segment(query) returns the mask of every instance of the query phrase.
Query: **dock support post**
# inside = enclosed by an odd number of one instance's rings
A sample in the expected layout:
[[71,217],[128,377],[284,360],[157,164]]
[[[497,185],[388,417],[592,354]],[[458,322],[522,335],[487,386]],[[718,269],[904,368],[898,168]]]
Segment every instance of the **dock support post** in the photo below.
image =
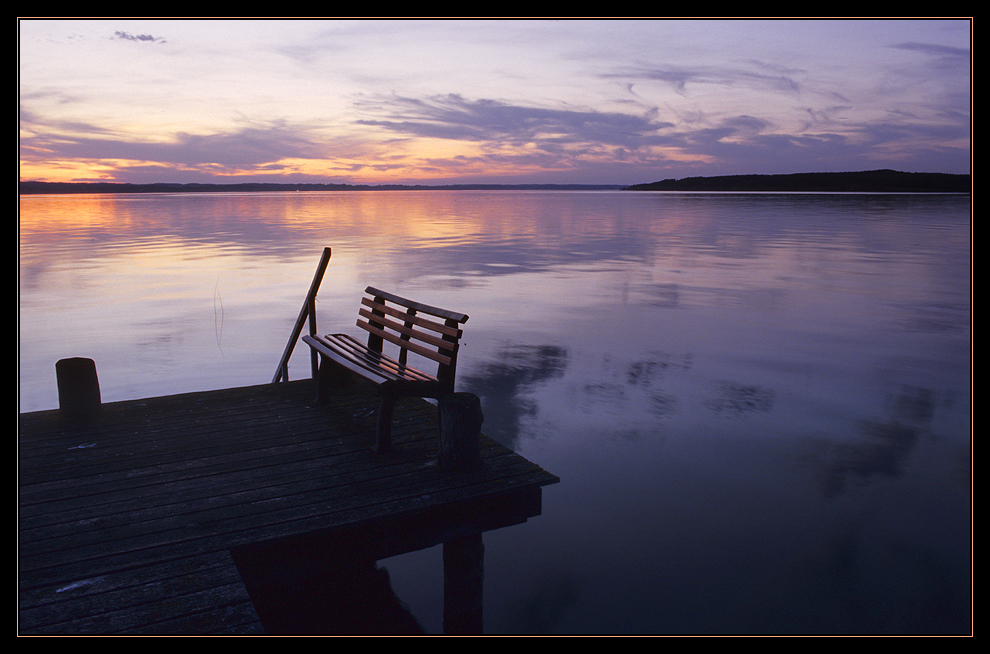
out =
[[484,547],[481,534],[478,533],[443,543],[444,593],[443,626],[445,634],[483,634],[483,572]]
[[76,357],[56,361],[56,371],[60,410],[64,416],[74,418],[87,418],[94,417],[99,411],[101,404],[101,398],[97,373],[95,363],[92,359]]
[[481,465],[480,450],[480,439],[483,416],[479,397],[469,393],[452,393],[439,400],[440,435],[439,458],[439,465],[442,470],[456,472],[465,472],[477,469]]

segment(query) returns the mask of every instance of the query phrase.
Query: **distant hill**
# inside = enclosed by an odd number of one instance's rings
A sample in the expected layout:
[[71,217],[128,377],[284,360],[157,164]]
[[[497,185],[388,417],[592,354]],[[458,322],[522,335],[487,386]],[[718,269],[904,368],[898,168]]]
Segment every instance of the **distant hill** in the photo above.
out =
[[621,190],[622,185],[540,184],[466,184],[444,185],[365,185],[306,183],[235,183],[225,184],[181,183],[155,183],[141,184],[119,183],[69,183],[25,181],[19,183],[19,194],[125,193],[197,193],[244,192],[327,191],[422,190]]
[[872,171],[831,173],[805,173],[774,175],[742,175],[707,177],[690,177],[677,180],[671,179],[626,187],[622,190],[643,191],[729,191],[746,192],[769,191],[792,192],[883,192],[906,193],[969,193],[971,189],[970,175],[933,173],[910,173],[885,169]]

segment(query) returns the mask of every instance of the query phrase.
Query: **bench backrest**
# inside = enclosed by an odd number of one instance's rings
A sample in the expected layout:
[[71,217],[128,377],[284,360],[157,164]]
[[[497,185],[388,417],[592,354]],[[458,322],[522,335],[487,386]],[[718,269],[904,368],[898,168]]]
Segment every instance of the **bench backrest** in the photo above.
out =
[[467,315],[442,309],[410,300],[369,286],[365,292],[370,296],[362,298],[357,325],[369,332],[368,348],[382,353],[385,340],[400,346],[399,362],[405,366],[409,350],[438,364],[437,375],[438,380],[453,382],[459,345],[462,334],[460,326],[468,320]]

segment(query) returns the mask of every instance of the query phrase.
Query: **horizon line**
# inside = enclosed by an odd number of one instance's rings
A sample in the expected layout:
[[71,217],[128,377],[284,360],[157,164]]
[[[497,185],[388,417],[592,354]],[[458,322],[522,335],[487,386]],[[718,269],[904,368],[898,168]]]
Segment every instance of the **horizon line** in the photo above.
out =
[[314,186],[389,187],[513,186],[572,187],[625,187],[674,180],[678,181],[705,178],[752,177],[779,177],[805,175],[833,175],[888,172],[911,175],[919,174],[926,175],[971,176],[971,172],[963,173],[952,173],[932,171],[904,171],[887,168],[867,169],[869,170],[816,171],[781,173],[741,173],[706,175],[694,175],[674,178],[656,179],[650,182],[616,183],[570,182],[381,182],[376,183],[328,181],[200,181],[180,182],[166,181],[144,182],[131,182],[112,180],[74,181],[49,181],[33,179],[25,180],[19,179],[18,184],[59,185],[110,185],[133,186],[222,186],[249,185]]

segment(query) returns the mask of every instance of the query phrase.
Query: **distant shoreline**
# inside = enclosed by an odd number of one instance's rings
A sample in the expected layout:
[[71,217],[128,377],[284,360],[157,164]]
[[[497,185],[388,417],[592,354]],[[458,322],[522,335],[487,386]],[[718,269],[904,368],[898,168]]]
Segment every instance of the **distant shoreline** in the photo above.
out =
[[890,170],[876,170],[859,172],[782,174],[778,175],[740,175],[668,179],[651,183],[631,185],[551,184],[485,184],[411,185],[395,184],[369,185],[297,183],[158,183],[138,184],[105,182],[85,183],[70,183],[27,181],[19,183],[19,194],[144,193],[292,192],[415,190],[617,190],[640,191],[744,192],[822,192],[927,193],[971,193],[971,176],[967,174],[913,173]]
[[19,183],[20,195],[37,194],[125,193],[207,193],[230,192],[295,192],[410,190],[619,190],[627,188],[623,185],[549,184],[466,184],[444,185],[403,185],[399,184],[365,185],[308,183],[242,183],[220,184],[188,183],[155,183],[141,184],[119,183],[68,183],[28,181]]
[[971,193],[971,176],[967,174],[912,173],[886,170],[834,173],[804,173],[777,175],[741,175],[710,177],[690,177],[677,180],[671,179],[627,187],[623,190],[642,191],[779,192],[828,192],[923,193]]

